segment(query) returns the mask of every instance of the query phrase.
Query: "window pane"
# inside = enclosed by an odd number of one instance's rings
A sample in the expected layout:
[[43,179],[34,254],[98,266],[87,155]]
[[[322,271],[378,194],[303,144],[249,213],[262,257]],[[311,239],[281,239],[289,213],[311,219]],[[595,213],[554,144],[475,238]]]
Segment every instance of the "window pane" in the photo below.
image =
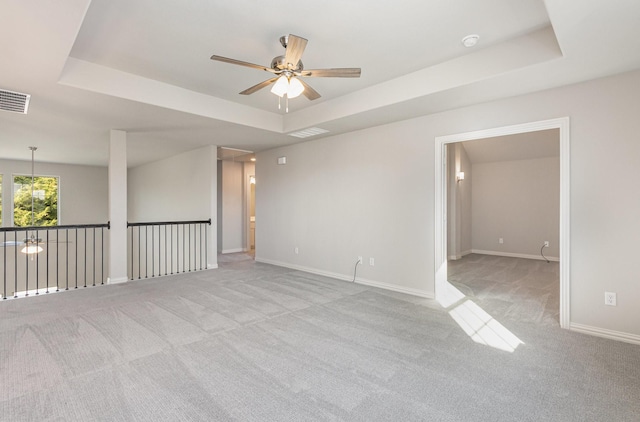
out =
[[[34,225],[37,226],[50,226],[57,225],[58,217],[58,178],[37,176],[33,180],[33,199],[32,197],[31,176],[14,176],[14,226],[22,227]],[[32,203],[33,205],[33,216],[32,213]]]
[[0,228],[2,225],[2,175],[0,175]]

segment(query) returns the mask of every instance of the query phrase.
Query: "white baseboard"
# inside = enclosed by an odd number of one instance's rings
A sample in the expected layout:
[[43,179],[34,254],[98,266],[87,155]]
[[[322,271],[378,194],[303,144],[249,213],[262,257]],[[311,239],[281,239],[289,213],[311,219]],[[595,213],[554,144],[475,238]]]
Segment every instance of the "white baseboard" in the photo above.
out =
[[574,323],[570,323],[569,329],[573,331],[591,335],[615,340],[640,345],[640,335],[638,335],[622,332],[611,330],[580,324]]
[[218,264],[208,264],[207,267],[207,269],[216,269],[218,268]]
[[129,281],[129,279],[128,277],[110,278],[108,276],[107,280],[107,284],[117,284],[124,283]]
[[[256,256],[255,261],[287,268],[341,280],[351,282],[353,281],[353,277],[348,275],[340,274],[317,269],[278,261],[261,258]],[[355,282],[360,284],[383,289],[416,296],[430,299],[434,299],[433,293],[427,291],[390,284],[356,277]]]
[[465,256],[470,254],[473,253],[472,250],[462,251],[459,255],[454,255],[448,256],[448,260],[458,260]]
[[[509,257],[530,259],[539,260],[545,260],[542,256],[538,255],[534,255],[514,253],[496,251],[492,251],[472,249],[470,253],[478,254]],[[559,262],[559,257],[554,257],[546,256],[547,260],[555,262]]]

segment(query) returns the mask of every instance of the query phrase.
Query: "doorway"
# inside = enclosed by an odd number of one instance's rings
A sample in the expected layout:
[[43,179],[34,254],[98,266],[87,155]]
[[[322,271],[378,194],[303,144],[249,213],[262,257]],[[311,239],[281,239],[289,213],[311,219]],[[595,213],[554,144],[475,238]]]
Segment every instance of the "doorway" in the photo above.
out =
[[560,155],[560,214],[559,219],[560,225],[558,247],[560,260],[559,269],[560,288],[559,297],[559,317],[560,327],[569,328],[570,320],[570,282],[569,271],[570,267],[569,254],[569,191],[570,187],[569,180],[569,118],[556,119],[458,134],[436,137],[436,143],[435,166],[436,170],[435,225],[435,298],[442,302],[447,300],[446,296],[450,291],[447,286],[450,286],[447,279],[448,274],[447,225],[447,183],[446,146],[453,143],[554,129],[558,129],[559,133]]
[[256,178],[254,174],[248,175],[247,202],[247,214],[248,219],[247,224],[248,229],[247,230],[248,235],[247,242],[247,253],[254,257],[255,257],[255,244],[256,246],[255,237],[256,222],[255,215],[255,202],[256,182]]

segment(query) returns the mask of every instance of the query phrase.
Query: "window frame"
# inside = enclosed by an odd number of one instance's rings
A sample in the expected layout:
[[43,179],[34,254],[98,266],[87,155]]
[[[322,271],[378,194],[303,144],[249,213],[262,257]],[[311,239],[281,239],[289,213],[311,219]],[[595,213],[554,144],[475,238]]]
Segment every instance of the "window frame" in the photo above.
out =
[[[10,182],[11,186],[11,198],[10,227],[17,227],[14,220],[15,212],[15,200],[16,190],[15,177],[26,177],[31,178],[32,174],[30,173],[24,173],[18,172],[16,173],[12,173]],[[61,225],[61,176],[57,175],[44,174],[38,173],[33,174],[34,178],[42,177],[47,178],[53,178],[57,179],[57,188],[56,225]]]

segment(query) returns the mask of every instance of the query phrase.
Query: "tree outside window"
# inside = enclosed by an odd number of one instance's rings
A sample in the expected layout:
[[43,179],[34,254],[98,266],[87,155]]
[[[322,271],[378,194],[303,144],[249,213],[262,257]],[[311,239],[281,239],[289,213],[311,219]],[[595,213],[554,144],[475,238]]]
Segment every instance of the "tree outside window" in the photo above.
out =
[[29,226],[33,225],[38,226],[53,226],[57,225],[58,219],[58,178],[52,177],[36,176],[33,180],[33,224],[32,221],[32,180],[31,176],[14,176],[14,226],[21,227]]

